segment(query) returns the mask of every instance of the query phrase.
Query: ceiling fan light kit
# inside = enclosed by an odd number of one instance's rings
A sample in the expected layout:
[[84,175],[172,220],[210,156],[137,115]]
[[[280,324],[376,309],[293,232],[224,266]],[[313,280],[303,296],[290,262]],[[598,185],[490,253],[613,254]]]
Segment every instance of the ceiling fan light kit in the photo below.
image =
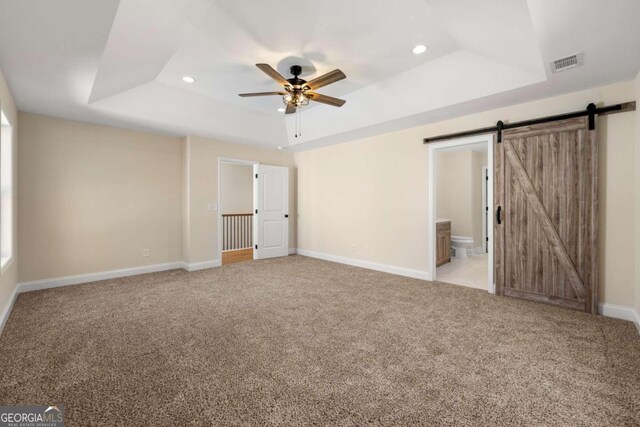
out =
[[337,69],[309,81],[299,78],[299,76],[302,72],[302,67],[298,65],[294,65],[290,67],[290,72],[294,77],[286,79],[268,64],[259,63],[255,65],[274,80],[283,86],[285,92],[268,92],[248,93],[238,94],[242,97],[253,97],[260,96],[281,95],[285,108],[285,114],[291,114],[296,113],[296,125],[295,138],[301,136],[300,123],[298,112],[312,101],[318,102],[336,107],[341,107],[346,101],[344,100],[316,93],[315,90],[346,78],[346,76],[341,70]]

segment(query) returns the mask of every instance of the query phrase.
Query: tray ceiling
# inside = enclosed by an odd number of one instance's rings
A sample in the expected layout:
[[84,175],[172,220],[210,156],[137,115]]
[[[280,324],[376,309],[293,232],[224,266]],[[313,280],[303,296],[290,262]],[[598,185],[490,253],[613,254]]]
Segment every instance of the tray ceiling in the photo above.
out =
[[[465,113],[633,78],[640,67],[640,28],[635,24],[640,16],[640,2],[629,0],[606,2],[595,0],[487,0],[405,0],[400,4],[383,0],[334,0],[289,2],[282,0],[251,1],[213,0],[0,0],[0,62],[20,110],[66,118],[183,136],[194,134],[242,143],[303,149],[421,124]],[[340,67],[348,78],[321,91],[348,101],[341,109],[316,104],[302,112],[303,137],[293,139],[293,120],[276,111],[283,104],[278,97],[240,98],[237,93],[276,90],[278,86],[253,65],[259,61],[271,64],[287,77],[289,65],[302,64],[305,79]],[[550,74],[549,61],[583,50],[584,66],[559,74]],[[416,56],[410,51],[418,43],[429,45],[429,52]],[[187,85],[181,77],[194,76],[197,82]]]

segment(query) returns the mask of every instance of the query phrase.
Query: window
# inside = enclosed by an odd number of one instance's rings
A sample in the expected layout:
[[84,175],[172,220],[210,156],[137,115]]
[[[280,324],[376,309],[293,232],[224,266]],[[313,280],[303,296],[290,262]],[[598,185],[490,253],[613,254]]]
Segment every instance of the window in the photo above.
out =
[[4,111],[0,111],[0,122],[1,126],[0,141],[0,270],[8,265],[12,258],[13,254],[13,149],[13,138],[12,127]]

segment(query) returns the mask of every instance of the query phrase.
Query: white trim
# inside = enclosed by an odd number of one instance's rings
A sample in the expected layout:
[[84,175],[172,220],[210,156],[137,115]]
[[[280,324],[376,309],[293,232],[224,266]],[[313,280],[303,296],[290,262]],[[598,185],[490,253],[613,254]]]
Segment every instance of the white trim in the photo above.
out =
[[419,270],[410,269],[355,259],[338,256],[322,253],[300,249],[298,248],[296,252],[300,255],[325,260],[372,270],[423,280],[428,280],[428,272]]
[[[428,265],[427,280],[436,280],[436,257],[435,253],[436,235],[436,223],[435,172],[435,163],[434,159],[435,151],[443,149],[481,143],[487,143],[487,167],[489,174],[488,196],[487,199],[490,206],[493,206],[493,147],[494,133],[461,138],[428,144],[427,172],[428,176],[427,209],[427,259]],[[488,263],[488,275],[487,288],[490,293],[495,293],[494,272],[493,227],[494,215],[490,215],[489,231],[488,236],[489,240]]]
[[0,277],[4,276],[4,275],[8,269],[13,263],[14,257],[12,256],[0,263]]
[[624,320],[630,321],[634,323],[640,335],[640,314],[635,308],[606,303],[598,303],[598,312],[602,315],[608,317]]
[[[0,247],[3,258],[0,267],[0,277],[4,274],[5,270],[12,264],[14,256],[16,252],[16,230],[15,226],[16,220],[16,209],[17,179],[15,171],[17,168],[17,161],[15,156],[16,144],[14,136],[14,126],[4,109],[0,107],[1,122],[2,132],[8,134],[8,139],[0,145],[0,149],[5,157],[3,163],[6,159],[8,173],[5,177],[8,182],[1,182],[2,188],[2,192],[8,194],[8,205],[1,208],[4,213],[0,213],[0,224],[3,228],[6,225],[6,229],[2,231],[2,242],[0,242],[0,246],[4,246],[5,242],[7,247]],[[8,224],[3,223],[8,221]]]
[[482,238],[481,247],[482,253],[488,253],[487,230],[487,224],[489,219],[488,202],[488,186],[489,182],[488,177],[488,166],[482,166],[482,198],[481,202],[482,232]]
[[184,262],[172,262],[170,263],[158,264],[146,266],[100,272],[40,280],[18,283],[18,293],[34,291],[71,285],[81,284],[110,279],[132,276],[142,274],[157,272],[183,268]]
[[164,271],[179,269],[183,269],[190,272],[221,266],[221,260],[215,260],[197,263],[175,262],[138,267],[116,270],[70,276],[26,282],[17,283],[4,309],[0,315],[0,335],[9,317],[18,294],[21,293],[66,286],[72,285],[89,283],[98,281]]
[[216,259],[218,260],[200,262],[194,263],[187,263],[185,262],[181,263],[181,268],[189,272],[198,271],[212,268],[221,267],[222,264],[220,259]]
[[0,126],[7,127],[13,127],[13,125],[7,114],[5,113],[4,109],[0,108]]
[[9,298],[5,307],[0,315],[0,335],[1,335],[12,310],[14,304],[17,297],[18,291],[18,285],[16,284]]
[[243,165],[252,165],[259,164],[259,162],[251,160],[234,158],[224,157],[220,156],[219,158],[218,156],[219,161],[226,163],[240,164]]

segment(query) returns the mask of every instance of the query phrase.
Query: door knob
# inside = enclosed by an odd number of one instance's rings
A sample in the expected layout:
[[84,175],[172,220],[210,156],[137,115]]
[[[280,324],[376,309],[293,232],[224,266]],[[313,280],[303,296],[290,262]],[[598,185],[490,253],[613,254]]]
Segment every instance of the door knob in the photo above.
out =
[[285,214],[284,217],[287,218],[290,216],[287,214]]

